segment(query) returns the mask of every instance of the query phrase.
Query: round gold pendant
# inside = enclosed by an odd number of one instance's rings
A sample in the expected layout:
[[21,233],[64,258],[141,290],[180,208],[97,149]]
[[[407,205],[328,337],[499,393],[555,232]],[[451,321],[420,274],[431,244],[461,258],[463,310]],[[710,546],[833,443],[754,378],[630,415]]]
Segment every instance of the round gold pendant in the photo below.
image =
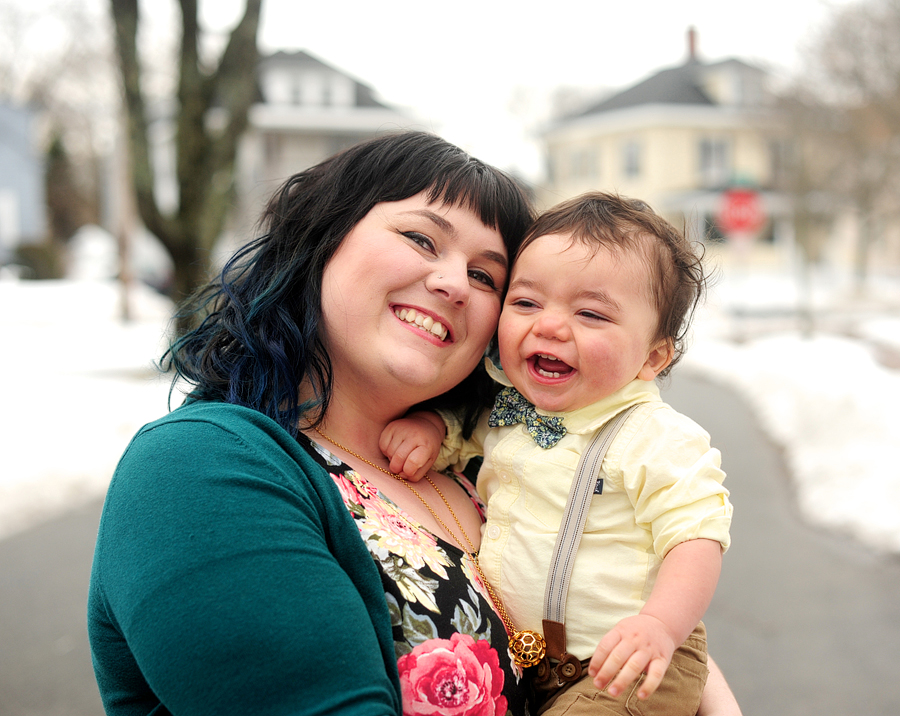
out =
[[522,630],[514,633],[511,637],[509,642],[509,646],[514,658],[516,665],[523,668],[533,666],[539,663],[544,656],[546,651],[546,643],[542,635],[536,632],[528,630]]

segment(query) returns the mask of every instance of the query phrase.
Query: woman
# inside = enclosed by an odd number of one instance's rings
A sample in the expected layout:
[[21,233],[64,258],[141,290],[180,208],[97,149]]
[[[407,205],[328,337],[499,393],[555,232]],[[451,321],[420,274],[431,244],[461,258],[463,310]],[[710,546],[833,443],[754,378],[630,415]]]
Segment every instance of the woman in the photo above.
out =
[[[377,442],[386,423],[423,402],[473,415],[492,394],[478,363],[496,328],[510,256],[531,219],[530,208],[513,180],[432,135],[404,132],[363,143],[289,180],[271,202],[264,217],[265,235],[240,252],[190,309],[206,319],[172,346],[166,360],[193,388],[184,406],[142,429],[129,446],[110,485],[98,536],[89,600],[89,628],[98,682],[108,714],[234,714],[398,713],[483,714],[526,713],[524,685],[506,650],[506,629],[494,609],[474,558],[481,519],[466,481],[442,474],[411,487],[388,473]],[[725,683],[710,693],[732,702]]]

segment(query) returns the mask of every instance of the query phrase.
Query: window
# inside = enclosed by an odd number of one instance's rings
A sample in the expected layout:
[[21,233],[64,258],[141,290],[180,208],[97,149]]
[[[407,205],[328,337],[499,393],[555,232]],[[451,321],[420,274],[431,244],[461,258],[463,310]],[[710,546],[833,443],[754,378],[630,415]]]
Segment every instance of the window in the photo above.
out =
[[626,178],[632,179],[640,176],[641,170],[641,149],[639,143],[634,140],[628,140],[623,146],[623,173]]
[[588,148],[581,148],[573,151],[570,158],[571,177],[574,179],[580,179],[593,180],[598,178],[599,174],[599,156],[596,149]]
[[776,139],[771,141],[769,145],[770,159],[770,181],[772,185],[779,187],[783,187],[788,183],[793,156],[793,146],[786,140],[780,140]]
[[701,139],[699,146],[699,167],[701,183],[706,186],[724,186],[731,179],[730,156],[729,142],[725,139],[708,137]]

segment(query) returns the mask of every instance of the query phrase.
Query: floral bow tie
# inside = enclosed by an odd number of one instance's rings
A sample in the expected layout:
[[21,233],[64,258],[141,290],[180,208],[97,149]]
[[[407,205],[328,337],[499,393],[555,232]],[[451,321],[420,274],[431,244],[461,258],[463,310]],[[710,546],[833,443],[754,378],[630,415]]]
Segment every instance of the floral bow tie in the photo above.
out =
[[516,388],[508,387],[502,390],[497,397],[488,421],[489,427],[500,427],[514,425],[521,422],[539,447],[546,449],[552,447],[568,432],[563,425],[563,418],[543,416],[538,414],[533,404],[526,400]]

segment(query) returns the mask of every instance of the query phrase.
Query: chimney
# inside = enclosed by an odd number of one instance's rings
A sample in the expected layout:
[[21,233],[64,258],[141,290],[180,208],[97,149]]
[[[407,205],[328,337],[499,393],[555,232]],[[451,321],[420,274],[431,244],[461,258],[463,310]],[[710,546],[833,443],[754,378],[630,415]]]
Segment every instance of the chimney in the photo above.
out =
[[687,32],[688,52],[688,61],[693,62],[697,60],[697,33],[695,27],[689,27]]

